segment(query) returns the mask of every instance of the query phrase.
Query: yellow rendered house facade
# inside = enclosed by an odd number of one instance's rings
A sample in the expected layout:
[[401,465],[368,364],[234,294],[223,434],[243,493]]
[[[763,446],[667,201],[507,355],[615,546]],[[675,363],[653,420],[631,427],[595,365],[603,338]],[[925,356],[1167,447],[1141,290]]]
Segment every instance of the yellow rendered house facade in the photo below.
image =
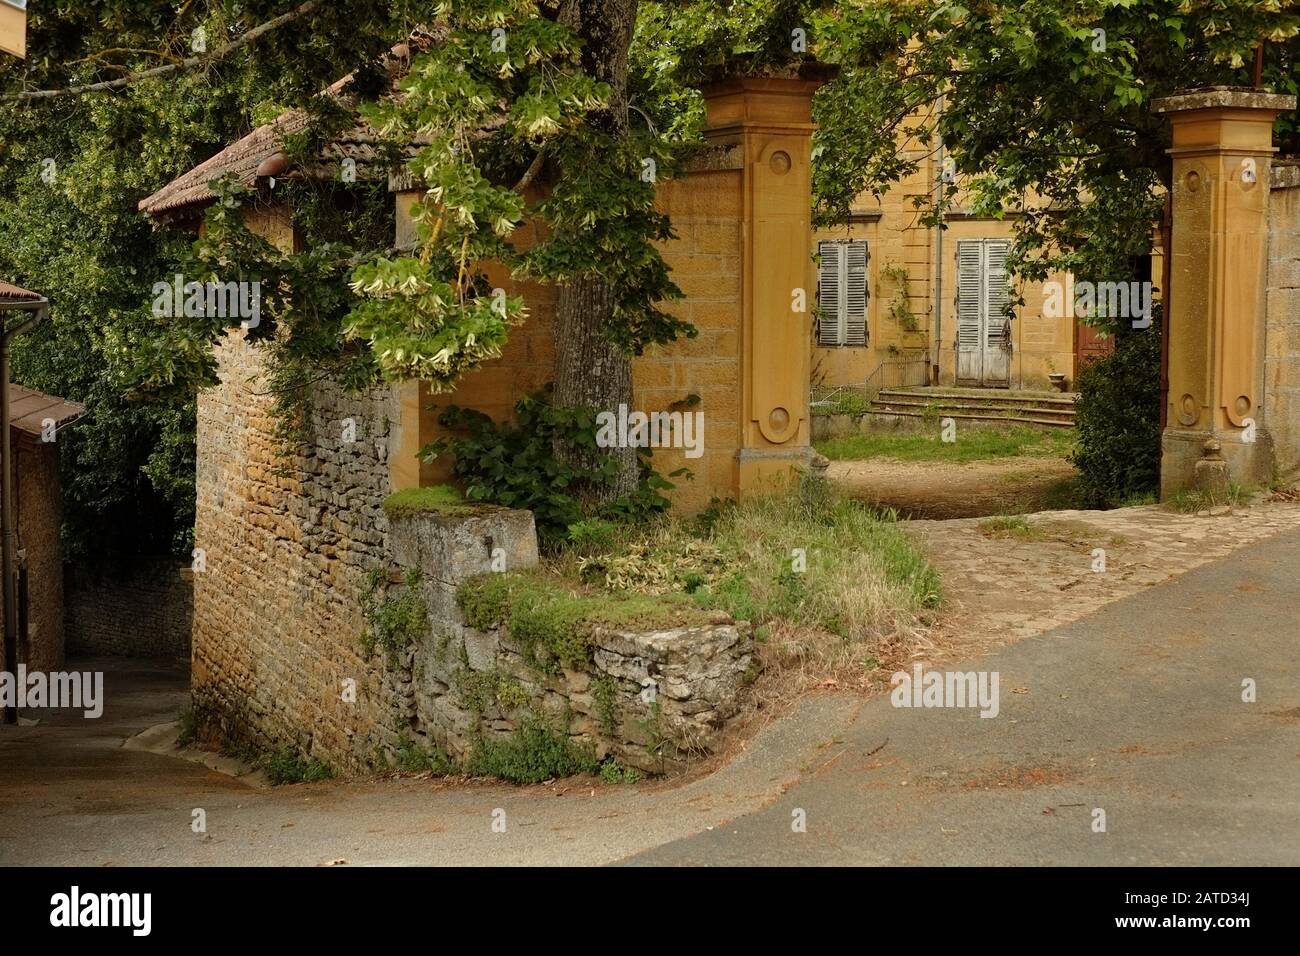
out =
[[[882,197],[860,196],[846,223],[814,233],[818,258],[818,309],[812,332],[811,374],[814,387],[839,385],[914,386],[930,384],[1019,389],[1073,388],[1080,360],[1109,351],[1110,341],[1074,316],[1071,306],[1053,308],[1051,283],[1060,283],[1056,291],[1073,287],[1071,275],[1051,275],[1046,282],[1026,282],[1006,273],[1005,260],[1013,239],[1016,210],[999,219],[978,216],[968,208],[958,172],[943,186],[953,200],[945,214],[943,231],[922,222],[933,209],[942,162],[930,149],[918,149],[912,156],[920,162],[916,172],[897,183]],[[1158,287],[1160,267],[1156,256],[1151,273]]]

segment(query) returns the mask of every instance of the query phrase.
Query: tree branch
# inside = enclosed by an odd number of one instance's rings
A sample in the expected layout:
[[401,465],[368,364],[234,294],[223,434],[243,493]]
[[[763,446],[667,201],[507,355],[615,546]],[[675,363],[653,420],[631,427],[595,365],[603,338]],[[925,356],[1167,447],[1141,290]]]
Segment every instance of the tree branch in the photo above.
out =
[[86,93],[120,89],[140,80],[162,76],[188,70],[220,59],[294,20],[307,15],[320,6],[323,0],[307,0],[294,9],[255,27],[207,55],[191,57],[176,63],[131,73],[117,79],[59,89],[30,91],[0,95],[0,102],[47,100]]

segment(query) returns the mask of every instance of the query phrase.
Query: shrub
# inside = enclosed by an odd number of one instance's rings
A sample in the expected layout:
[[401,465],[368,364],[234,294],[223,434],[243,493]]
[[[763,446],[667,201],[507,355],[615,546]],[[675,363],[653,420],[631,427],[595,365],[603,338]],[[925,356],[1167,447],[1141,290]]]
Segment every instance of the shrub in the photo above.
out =
[[272,785],[319,781],[333,777],[333,772],[329,766],[316,758],[304,757],[291,747],[286,747],[263,755],[256,763],[266,774]]
[[502,740],[487,738],[480,740],[465,767],[472,776],[491,776],[517,783],[536,783],[580,773],[597,773],[602,768],[593,748],[580,746],[572,741],[568,735],[536,719],[531,719],[522,723],[511,736]]
[[395,749],[398,769],[405,772],[431,772],[437,775],[450,775],[458,771],[455,761],[448,755],[444,749],[436,744],[426,750],[404,733],[399,739]]
[[1092,507],[1112,507],[1154,491],[1159,484],[1160,439],[1160,320],[1157,312],[1149,329],[1132,331],[1118,336],[1114,353],[1083,365],[1078,378],[1079,399],[1075,410],[1079,445],[1071,460],[1080,471],[1080,484],[1085,504]]
[[361,606],[369,627],[361,640],[362,651],[369,656],[377,646],[383,648],[391,658],[411,643],[429,627],[428,611],[421,590],[422,575],[419,568],[411,568],[406,572],[403,591],[395,596],[386,596],[385,576],[382,569],[375,569],[370,573],[366,589],[361,596]]
[[571,527],[591,517],[633,521],[665,510],[670,502],[660,492],[674,486],[650,467],[647,454],[641,458],[641,482],[637,491],[600,506],[589,506],[584,500],[591,490],[612,484],[617,475],[617,463],[612,457],[602,457],[602,464],[593,468],[575,467],[557,460],[553,450],[558,440],[596,450],[596,411],[592,409],[559,409],[551,405],[545,392],[524,397],[515,406],[514,420],[498,423],[482,412],[450,405],[439,417],[440,424],[456,433],[455,437],[441,439],[420,450],[427,460],[449,451],[455,456],[451,471],[465,487],[466,499],[533,511],[540,539],[549,544],[565,541]]

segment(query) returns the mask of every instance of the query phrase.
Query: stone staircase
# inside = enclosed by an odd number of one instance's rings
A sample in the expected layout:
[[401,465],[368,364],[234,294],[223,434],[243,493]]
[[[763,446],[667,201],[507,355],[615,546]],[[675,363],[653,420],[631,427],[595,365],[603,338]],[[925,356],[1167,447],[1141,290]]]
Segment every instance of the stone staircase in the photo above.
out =
[[1073,427],[1076,394],[1047,391],[963,388],[950,387],[882,388],[871,403],[872,415],[891,415],[903,417],[950,417],[954,419],[1001,423],[1021,423],[1059,427]]

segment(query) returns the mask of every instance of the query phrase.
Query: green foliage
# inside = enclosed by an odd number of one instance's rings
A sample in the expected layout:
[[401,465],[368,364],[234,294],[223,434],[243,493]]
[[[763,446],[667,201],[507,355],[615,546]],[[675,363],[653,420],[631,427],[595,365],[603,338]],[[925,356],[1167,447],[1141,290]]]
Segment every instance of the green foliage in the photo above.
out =
[[178,717],[178,732],[176,740],[176,745],[181,748],[187,747],[197,741],[201,727],[200,715],[192,702],[182,710]]
[[404,772],[430,772],[436,775],[443,776],[459,773],[459,769],[456,763],[441,746],[435,744],[426,748],[410,738],[408,734],[403,733],[399,737],[395,750],[398,769]]
[[1160,503],[1167,509],[1186,514],[1194,514],[1223,506],[1240,506],[1246,504],[1250,495],[1248,489],[1234,482],[1229,484],[1225,495],[1220,497],[1213,494],[1195,489],[1180,489]]
[[597,507],[584,501],[592,489],[611,486],[617,478],[618,464],[612,457],[599,457],[594,468],[560,462],[553,449],[561,442],[588,449],[596,449],[596,411],[591,409],[561,409],[550,404],[545,394],[526,396],[516,404],[513,420],[498,423],[479,411],[451,406],[438,417],[443,426],[456,432],[456,436],[442,439],[420,450],[429,460],[449,451],[454,455],[452,474],[465,486],[467,499],[532,510],[542,541],[553,544],[563,540],[570,527],[590,517],[636,520],[668,508],[669,500],[660,493],[673,485],[655,472],[643,456],[640,487],[637,492]]
[[1075,417],[1080,444],[1071,459],[1079,470],[1082,494],[1089,507],[1113,507],[1135,497],[1151,493],[1158,487],[1160,455],[1160,321],[1157,314],[1148,330],[1136,330],[1118,337],[1114,352],[1083,365],[1077,381],[1078,394]]
[[462,702],[468,710],[480,718],[495,706],[507,713],[528,704],[529,694],[518,680],[498,670],[484,671],[473,671],[463,667],[454,674],[457,691]]
[[286,746],[262,755],[257,762],[258,768],[262,770],[273,785],[313,782],[329,779],[335,775],[328,765],[316,758],[303,756],[296,748]]
[[[136,82],[119,91],[0,104],[0,277],[46,294],[53,304],[50,321],[15,343],[14,374],[22,384],[86,404],[89,415],[60,433],[65,558],[83,561],[130,553],[189,553],[193,527],[194,393],[180,388],[138,400],[127,398],[141,358],[161,325],[149,312],[152,285],[176,274],[190,243],[181,233],[156,231],[137,208],[138,201],[249,131],[252,116],[268,104],[303,102],[338,77],[341,63],[356,64],[385,49],[398,37],[406,0],[362,5],[326,4],[205,68]],[[87,0],[78,4],[29,4],[28,58],[0,55],[0,98],[20,90],[49,89],[115,78],[189,55],[190,31],[205,26],[211,50],[219,41],[298,6],[298,0],[263,0],[240,4],[180,0]],[[42,178],[46,158],[54,161],[52,182]]]
[[618,729],[619,721],[617,698],[617,685],[614,678],[607,674],[600,674],[592,679],[591,691],[596,711],[602,731],[608,737],[612,737]]
[[472,510],[458,490],[451,485],[433,485],[416,488],[402,489],[392,494],[383,503],[384,512],[391,518],[409,517],[427,512],[448,513],[458,513]]
[[490,776],[521,784],[539,783],[548,780],[583,773],[598,773],[601,767],[593,748],[575,743],[567,734],[538,719],[526,719],[507,739],[482,738],[466,763],[466,772],[475,776]]
[[479,575],[460,584],[456,597],[470,627],[483,630],[506,626],[510,639],[520,645],[528,661],[544,673],[557,674],[561,667],[585,671],[590,665],[590,639],[596,627],[665,627],[707,623],[708,617],[679,595],[656,598],[635,594],[586,593],[567,587],[564,581],[543,574],[512,573]]
[[895,286],[895,291],[890,303],[888,313],[903,330],[913,332],[917,331],[919,327],[916,316],[911,312],[909,296],[909,274],[905,266],[889,264],[881,267],[879,276],[892,282]]
[[602,781],[609,784],[635,784],[642,779],[641,773],[635,768],[622,766],[613,758],[608,758],[600,765],[599,774]]
[[361,643],[363,651],[367,657],[378,647],[384,649],[391,658],[405,648],[426,631],[429,625],[428,612],[421,590],[422,574],[418,567],[407,570],[403,584],[396,595],[389,595],[385,572],[377,568],[370,572],[366,587],[361,596],[361,604],[368,626]]
[[589,551],[606,549],[613,545],[616,535],[616,526],[610,522],[598,519],[585,519],[567,526],[567,536],[569,544],[582,551]]

